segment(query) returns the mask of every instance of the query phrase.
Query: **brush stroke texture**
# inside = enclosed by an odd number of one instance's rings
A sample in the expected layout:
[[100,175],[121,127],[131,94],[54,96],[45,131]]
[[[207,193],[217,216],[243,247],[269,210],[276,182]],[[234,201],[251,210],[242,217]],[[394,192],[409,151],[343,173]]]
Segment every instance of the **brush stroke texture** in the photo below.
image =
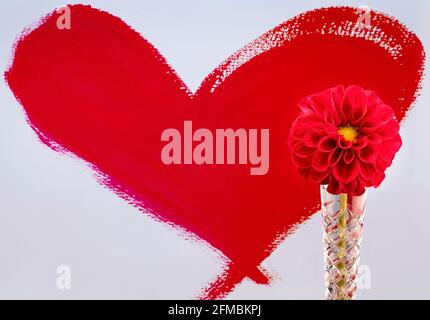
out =
[[[397,21],[380,13],[372,12],[371,29],[361,29],[355,25],[359,15],[355,8],[335,7],[306,12],[276,27],[234,54],[208,76],[196,92],[192,93],[156,49],[119,18],[87,6],[75,5],[71,7],[72,27],[69,31],[56,28],[57,13],[52,13],[40,21],[37,27],[22,34],[16,44],[13,62],[5,74],[7,82],[24,109],[29,122],[42,141],[55,150],[72,154],[84,160],[100,175],[102,183],[154,218],[177,227],[221,252],[226,260],[226,270],[203,290],[199,298],[214,299],[223,297],[247,276],[258,283],[267,284],[270,277],[259,265],[293,229],[319,209],[319,187],[300,178],[291,162],[287,139],[291,123],[298,114],[297,102],[303,97],[339,84],[355,84],[373,90],[394,109],[398,119],[402,119],[416,97],[423,71],[424,50],[418,38]],[[186,165],[164,166],[160,159],[160,134],[167,127],[182,129],[183,120],[193,120],[193,127],[218,128],[270,128],[270,170],[266,176],[250,176],[248,166],[208,165]]]

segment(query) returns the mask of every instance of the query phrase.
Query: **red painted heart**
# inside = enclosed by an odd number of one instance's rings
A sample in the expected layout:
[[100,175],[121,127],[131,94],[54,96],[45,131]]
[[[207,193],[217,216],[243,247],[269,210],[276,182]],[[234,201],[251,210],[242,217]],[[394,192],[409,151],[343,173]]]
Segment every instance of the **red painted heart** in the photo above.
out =
[[[171,223],[202,239],[222,252],[228,260],[226,271],[202,293],[205,298],[222,297],[246,276],[260,283],[268,282],[266,276],[259,266],[293,227],[309,217],[319,208],[319,188],[300,178],[291,163],[287,138],[292,121],[298,113],[296,106],[298,100],[312,93],[340,84],[356,84],[374,91],[395,110],[398,119],[402,119],[415,97],[421,79],[424,54],[420,41],[400,23],[379,13],[372,12],[370,28],[357,24],[359,13],[356,9],[344,7],[321,9],[302,14],[276,27],[233,55],[207,77],[195,94],[191,93],[154,47],[118,18],[87,6],[71,6],[71,30],[57,28],[58,13],[53,13],[42,20],[38,27],[22,36],[17,43],[13,63],[6,75],[8,84],[24,108],[30,123],[44,143],[58,151],[67,150],[88,162],[102,177],[102,182],[138,207],[164,222]],[[159,157],[163,144],[160,140],[161,132],[167,128],[182,129],[184,120],[192,120],[194,128],[270,128],[270,166],[267,175],[249,175],[249,165],[164,165]]]

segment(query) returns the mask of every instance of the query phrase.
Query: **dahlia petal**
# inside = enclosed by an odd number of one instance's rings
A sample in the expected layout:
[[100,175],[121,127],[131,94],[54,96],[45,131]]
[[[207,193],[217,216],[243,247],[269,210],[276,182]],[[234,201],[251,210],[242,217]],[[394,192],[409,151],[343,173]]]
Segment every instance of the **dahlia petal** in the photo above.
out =
[[299,157],[293,154],[293,161],[297,168],[308,168],[312,167],[312,158],[310,157]]
[[344,183],[339,183],[334,180],[336,179],[333,179],[328,186],[327,189],[330,193],[335,194],[345,193],[349,195],[356,196],[362,195],[365,191],[365,187],[356,179],[351,182],[346,184]]
[[325,127],[324,130],[325,135],[334,139],[337,140],[339,135],[337,127],[333,125],[329,125]]
[[355,192],[353,193],[351,193],[351,195],[356,196],[360,196],[366,191],[365,186],[359,183],[358,183],[356,187],[355,188]]
[[298,124],[296,125],[294,125],[290,130],[290,136],[288,136],[292,139],[294,138],[297,139],[302,139],[307,132],[306,127],[302,126]]
[[355,195],[357,189],[358,183],[358,179],[355,179],[350,182],[343,185],[342,188],[344,190],[341,190],[342,193],[346,193],[350,195]]
[[318,114],[323,118],[325,123],[334,123],[332,114],[331,109],[332,111],[332,102],[333,104],[332,97],[330,91],[325,91],[315,96],[314,96],[312,100],[315,111]]
[[374,115],[378,117],[380,122],[384,124],[392,119],[395,119],[395,115],[393,109],[389,106],[385,104],[380,104],[377,108],[377,113]]
[[377,171],[372,177],[371,184],[372,182],[371,186],[375,187],[375,188],[379,186],[385,178],[385,173],[382,171]]
[[384,159],[384,157],[378,157],[378,158],[375,162],[375,166],[377,170],[378,171],[382,171],[382,172],[386,170],[392,163],[393,157],[390,159]]
[[306,146],[311,147],[316,147],[319,141],[321,140],[322,136],[317,133],[313,132],[307,132],[304,136],[303,138],[303,142]]
[[364,180],[370,181],[372,177],[376,171],[375,165],[371,163],[361,162],[359,162],[360,177],[366,179]]
[[365,117],[360,124],[360,131],[366,134],[370,133],[377,130],[385,125],[389,122],[393,120],[396,122],[394,113],[391,107],[385,104],[381,104],[374,108],[375,110],[370,114]]
[[308,157],[312,155],[315,151],[315,149],[313,148],[307,147],[303,144],[294,150],[294,154],[298,156],[299,157]]
[[314,183],[321,184],[321,182],[325,180],[327,178],[328,174],[327,172],[317,172],[315,171],[311,168],[299,168],[298,170],[300,175],[304,177],[305,179]]
[[343,160],[346,164],[350,164],[353,161],[355,157],[354,152],[353,153],[352,149],[348,149],[344,151],[343,156]]
[[333,169],[333,174],[336,179],[341,183],[348,183],[355,179],[357,176],[359,172],[357,161],[354,161],[349,164],[347,164],[341,159],[336,165]]
[[348,149],[352,147],[353,145],[354,144],[350,141],[344,139],[343,137],[339,135],[338,137],[337,146],[342,149]]
[[375,133],[370,133],[370,134],[366,136],[366,139],[370,142],[376,144],[380,144],[382,142],[382,138],[381,137],[378,133],[374,132]]
[[342,119],[342,112],[341,112],[345,97],[345,90],[344,86],[340,85],[335,87],[331,90],[332,102],[332,108],[333,106],[332,113],[333,122],[336,126],[340,126]]
[[290,136],[289,138],[288,144],[291,150],[293,151],[299,148],[303,145],[303,139]]
[[357,152],[363,148],[367,146],[368,142],[368,137],[364,136],[366,137],[359,137],[353,145],[353,147],[352,147],[356,153]]
[[401,141],[400,136],[398,136],[389,141],[386,142],[380,145],[380,155],[378,159],[378,160],[385,161],[386,164],[385,167],[389,167],[393,161],[394,157],[396,153],[400,148],[402,144],[402,139]]
[[325,172],[328,168],[328,158],[330,154],[330,153],[325,152],[321,152],[317,151],[313,156],[312,161],[312,165],[313,169],[319,172]]
[[337,148],[337,144],[336,140],[326,136],[327,137],[324,137],[319,141],[317,145],[317,149],[322,152],[330,152]]
[[342,156],[343,150],[341,149],[337,149],[330,153],[328,160],[328,163],[330,167],[332,167],[336,165],[338,163]]
[[364,91],[361,87],[355,86],[351,86],[346,89],[347,98],[345,103],[349,105],[350,109],[350,117],[347,121],[353,125],[356,125],[365,115],[367,111],[367,99],[366,95]]
[[358,196],[362,195],[365,191],[365,186],[361,180],[362,179],[357,178],[350,183],[346,184],[343,185],[343,189],[342,192],[352,196]]
[[311,176],[312,171],[313,171],[311,167],[304,168],[300,168],[299,166],[298,170],[299,174],[306,180],[311,181],[310,174]]
[[385,142],[392,144],[392,151],[394,151],[394,153],[397,153],[401,147],[402,145],[402,140],[400,134],[396,134],[398,135],[394,136],[392,140]]
[[305,127],[306,131],[305,136],[307,132],[311,132],[316,135],[323,136],[327,134],[325,132],[326,124],[319,122],[310,122],[310,121],[305,124]]
[[384,105],[383,101],[379,98],[375,92],[370,90],[366,90],[367,100],[367,107],[366,118],[371,118],[375,116],[379,111],[381,105]]
[[302,114],[312,114],[313,112],[312,104],[311,99],[310,97],[307,97],[298,102],[298,106]]
[[330,180],[330,175],[328,174],[325,178],[321,180],[320,184],[325,185],[329,184]]
[[381,157],[383,158],[391,161],[394,157],[396,153],[400,148],[402,144],[401,136],[398,134],[391,139],[382,143],[379,148]]
[[371,163],[369,162],[374,162],[377,158],[379,154],[378,149],[374,144],[370,144],[370,142],[367,146],[359,150],[358,155],[358,156],[361,161]]
[[358,130],[359,130],[361,134],[367,135],[379,129],[382,125],[382,124],[379,120],[379,118],[374,116],[375,117],[367,117],[360,122]]
[[367,110],[368,108],[367,114],[370,115],[372,115],[369,113],[375,110],[376,110],[377,106],[383,104],[383,102],[375,92],[371,90],[365,90],[365,91],[367,98]]
[[352,115],[352,108],[350,104],[349,104],[346,100],[342,106],[341,113],[341,118],[342,118],[341,122],[342,124],[346,124],[350,123],[351,117],[352,119],[351,113]]
[[393,117],[391,120],[386,123],[386,124],[378,128],[379,129],[375,132],[381,137],[382,140],[387,140],[392,138],[396,135],[398,134],[400,128],[398,123]]
[[313,172],[312,176],[313,182],[318,184],[322,184],[322,182],[326,180],[326,179],[329,174],[329,172]]
[[330,182],[327,187],[327,191],[332,194],[340,194],[341,192],[341,187],[339,183],[336,179],[331,178],[330,181]]
[[308,129],[318,128],[319,127],[323,128],[325,124],[325,120],[324,119],[321,115],[313,113],[304,116],[300,118],[301,123]]

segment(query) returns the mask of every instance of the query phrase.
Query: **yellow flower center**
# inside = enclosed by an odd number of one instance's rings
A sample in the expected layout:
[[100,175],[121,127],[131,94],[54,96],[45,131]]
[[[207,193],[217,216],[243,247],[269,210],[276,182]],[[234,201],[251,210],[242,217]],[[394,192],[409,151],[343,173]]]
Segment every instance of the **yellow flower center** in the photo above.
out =
[[353,142],[355,142],[358,135],[359,134],[356,128],[348,124],[348,125],[341,127],[338,128],[338,133],[343,136],[345,140]]

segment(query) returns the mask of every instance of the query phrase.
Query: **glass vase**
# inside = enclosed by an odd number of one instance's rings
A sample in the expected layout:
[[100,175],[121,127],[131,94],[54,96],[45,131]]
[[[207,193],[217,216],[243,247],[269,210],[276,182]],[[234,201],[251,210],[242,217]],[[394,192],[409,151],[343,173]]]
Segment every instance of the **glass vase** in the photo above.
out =
[[367,192],[359,196],[351,196],[344,193],[337,195],[332,194],[327,191],[327,186],[321,186],[321,205],[323,221],[323,236],[324,252],[325,272],[326,300],[350,300],[354,299],[356,292],[356,284],[360,255],[360,248],[363,230],[363,222]]

